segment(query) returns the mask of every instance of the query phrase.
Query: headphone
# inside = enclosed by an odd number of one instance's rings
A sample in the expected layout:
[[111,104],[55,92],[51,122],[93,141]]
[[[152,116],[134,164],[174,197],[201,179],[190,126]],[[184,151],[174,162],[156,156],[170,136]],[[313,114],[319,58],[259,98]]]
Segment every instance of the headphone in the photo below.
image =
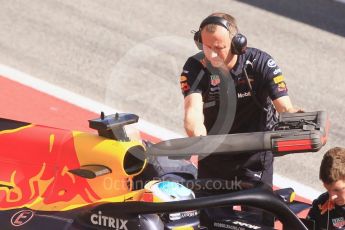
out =
[[[204,27],[210,24],[214,24],[222,26],[230,32],[230,23],[225,19],[221,17],[215,16],[209,16],[202,21],[200,25],[199,30],[194,33],[194,39],[195,43],[199,50],[203,50],[202,40],[201,36],[201,32]],[[247,47],[247,38],[243,35],[239,33],[236,33],[232,39],[231,44],[231,53],[239,55],[244,53]]]

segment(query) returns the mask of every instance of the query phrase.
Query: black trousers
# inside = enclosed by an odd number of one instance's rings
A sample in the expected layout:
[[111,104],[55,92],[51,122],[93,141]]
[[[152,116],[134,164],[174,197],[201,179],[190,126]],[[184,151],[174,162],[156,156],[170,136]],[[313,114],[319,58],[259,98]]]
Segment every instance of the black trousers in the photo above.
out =
[[273,156],[272,152],[268,151],[262,151],[264,152],[246,153],[241,154],[234,156],[221,155],[213,156],[209,156],[203,159],[199,160],[198,167],[198,178],[209,178],[218,179],[231,180],[260,181],[272,186],[273,180]]
[[[265,152],[259,152],[242,154],[237,156],[230,157],[225,155],[211,156],[205,158],[199,161],[198,168],[198,179],[221,179],[234,182],[249,181],[260,181],[265,183],[270,186],[272,186],[273,180],[273,157],[272,152],[269,151]],[[203,226],[213,227],[209,221],[213,219],[222,219],[232,213],[232,207],[225,207],[221,208],[210,208],[201,211],[200,221]],[[257,216],[257,221],[269,226],[274,226],[274,219],[272,215],[255,208],[249,207],[242,207],[242,209]],[[213,195],[211,194],[201,193],[196,195],[200,197],[207,195]],[[215,194],[219,192],[215,186],[214,191]]]

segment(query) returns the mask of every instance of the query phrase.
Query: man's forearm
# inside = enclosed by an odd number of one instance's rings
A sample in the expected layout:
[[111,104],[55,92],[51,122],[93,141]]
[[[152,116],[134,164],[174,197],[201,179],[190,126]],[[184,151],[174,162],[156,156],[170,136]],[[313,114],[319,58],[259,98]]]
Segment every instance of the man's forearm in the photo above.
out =
[[194,112],[195,111],[189,110],[190,111],[186,112],[184,120],[184,127],[186,132],[188,136],[203,136],[207,135],[207,132],[203,122],[204,122],[204,118],[202,114]]

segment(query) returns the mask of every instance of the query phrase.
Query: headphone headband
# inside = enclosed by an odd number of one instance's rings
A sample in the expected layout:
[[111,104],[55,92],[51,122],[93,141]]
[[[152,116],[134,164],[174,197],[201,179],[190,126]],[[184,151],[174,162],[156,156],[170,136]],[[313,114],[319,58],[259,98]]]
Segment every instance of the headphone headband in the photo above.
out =
[[[202,21],[200,25],[199,30],[194,33],[194,40],[197,47],[201,50],[203,49],[201,34],[202,29],[206,26],[211,24],[215,24],[223,27],[229,31],[230,33],[230,26],[231,24],[225,19],[221,17],[215,16],[209,16]],[[233,37],[231,41],[231,52],[234,54],[242,54],[245,52],[247,45],[247,40],[245,36],[241,34],[237,33]]]
[[223,27],[229,31],[230,27],[230,23],[225,19],[221,17],[215,16],[210,16],[206,18],[201,22],[199,29],[200,31],[207,25],[214,24],[219,25]]

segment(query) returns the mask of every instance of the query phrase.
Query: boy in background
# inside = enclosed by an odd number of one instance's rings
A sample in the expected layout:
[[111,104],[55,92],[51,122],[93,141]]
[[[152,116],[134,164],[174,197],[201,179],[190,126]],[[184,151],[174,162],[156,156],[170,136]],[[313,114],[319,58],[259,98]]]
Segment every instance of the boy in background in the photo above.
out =
[[307,217],[315,222],[316,229],[341,229],[345,230],[345,148],[336,147],[331,149],[326,152],[321,163],[319,177],[327,191],[321,195],[313,201],[312,207]]

